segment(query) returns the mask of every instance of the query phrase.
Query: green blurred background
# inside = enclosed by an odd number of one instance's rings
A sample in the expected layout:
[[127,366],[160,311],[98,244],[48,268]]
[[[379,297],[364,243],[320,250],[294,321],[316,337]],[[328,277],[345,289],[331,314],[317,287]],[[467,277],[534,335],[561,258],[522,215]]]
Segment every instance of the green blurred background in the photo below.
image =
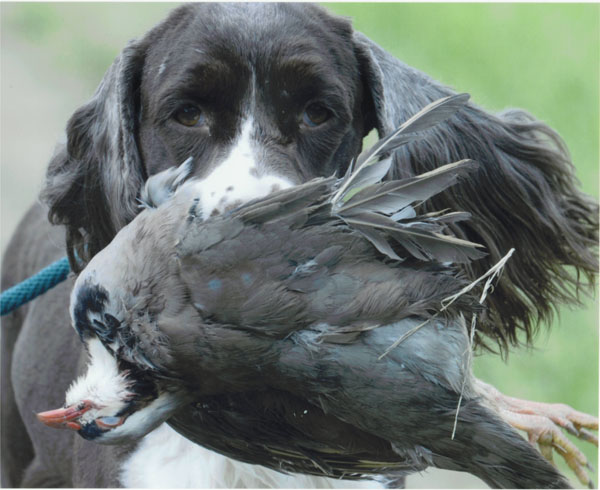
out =
[[[398,57],[459,91],[469,92],[475,102],[491,110],[521,106],[554,127],[567,141],[584,190],[598,198],[599,138],[599,32],[600,4],[325,4],[336,13],[351,17],[356,27]],[[16,224],[39,191],[47,162],[70,114],[92,94],[107,67],[129,39],[140,36],[177,4],[105,3],[1,3],[1,115],[0,152],[1,246],[3,252]],[[580,310],[561,309],[549,335],[546,329],[538,336],[534,350],[513,351],[506,364],[499,358],[488,353],[476,358],[475,374],[512,396],[551,402],[561,401],[588,413],[598,414],[598,303],[588,298]],[[431,476],[409,478],[409,486],[481,486],[478,481],[435,473]],[[597,449],[580,443],[589,460],[596,466]]]

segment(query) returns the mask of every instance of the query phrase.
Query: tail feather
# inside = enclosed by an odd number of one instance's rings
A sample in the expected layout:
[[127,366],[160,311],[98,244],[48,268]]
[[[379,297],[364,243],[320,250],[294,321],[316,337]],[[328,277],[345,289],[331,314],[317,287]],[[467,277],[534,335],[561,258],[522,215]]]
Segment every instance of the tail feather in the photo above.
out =
[[[493,488],[571,488],[571,483],[555,467],[542,457],[539,451],[494,413],[472,399],[460,408],[456,434],[454,439],[448,438],[435,440],[435,447],[430,448],[434,453],[432,457],[434,464],[441,468],[468,472],[480,478]],[[455,413],[447,413],[448,420],[454,417]]]
[[426,200],[454,184],[462,177],[478,168],[476,162],[469,160],[463,160],[458,162],[446,164],[438,168],[414,177],[410,178],[374,184],[360,190],[344,201],[333,199],[333,210],[341,215],[348,216],[368,210],[385,214],[395,213],[412,203]]
[[428,129],[451,117],[460,109],[465,106],[470,97],[469,94],[464,93],[445,97],[432,102],[412,116],[405,122],[398,127],[395,131],[381,139],[370,148],[359,155],[356,162],[357,169],[364,165],[368,165],[384,153],[393,151],[403,144],[416,138],[413,133]]
[[411,256],[424,261],[436,260],[463,263],[483,257],[485,254],[479,250],[480,245],[442,233],[448,225],[467,218],[469,214],[458,212],[444,214],[442,211],[419,216],[411,205],[419,204],[455,184],[459,179],[477,168],[477,164],[469,159],[443,166],[418,176],[406,179],[374,183],[365,188],[356,189],[352,186],[347,187],[346,194],[335,193],[331,200],[332,204],[332,212],[358,231],[382,253],[395,260],[402,259],[390,244],[394,243],[399,245]]
[[343,202],[355,192],[362,188],[378,182],[388,173],[392,164],[392,157],[381,159],[383,154],[391,152],[413,140],[423,137],[414,133],[428,129],[449,118],[465,105],[469,98],[469,94],[458,94],[439,99],[429,104],[411,117],[394,131],[390,134],[381,139],[370,148],[364,151],[357,157],[355,165],[351,164],[333,199],[333,202]]
[[[385,216],[375,213],[366,212],[348,218],[342,217],[346,223],[364,233],[364,228],[372,228],[378,230],[389,241],[395,242],[402,247],[411,255],[419,260],[428,261],[435,260],[443,262],[447,261],[461,263],[468,262],[486,255],[478,249],[480,245],[447,235],[442,235],[439,231],[443,230],[443,225],[431,223],[426,221],[406,223],[397,222]],[[364,236],[372,242],[369,235]],[[427,229],[427,224],[434,228]]]

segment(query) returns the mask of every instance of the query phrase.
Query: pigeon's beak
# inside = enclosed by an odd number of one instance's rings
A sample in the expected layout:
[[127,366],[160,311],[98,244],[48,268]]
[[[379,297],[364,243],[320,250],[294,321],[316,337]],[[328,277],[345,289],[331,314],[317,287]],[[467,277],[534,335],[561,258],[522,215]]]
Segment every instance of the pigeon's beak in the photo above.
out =
[[74,430],[80,430],[81,426],[76,420],[95,406],[89,400],[85,400],[77,404],[64,408],[63,408],[42,412],[37,414],[37,418],[49,427],[58,428],[66,428]]

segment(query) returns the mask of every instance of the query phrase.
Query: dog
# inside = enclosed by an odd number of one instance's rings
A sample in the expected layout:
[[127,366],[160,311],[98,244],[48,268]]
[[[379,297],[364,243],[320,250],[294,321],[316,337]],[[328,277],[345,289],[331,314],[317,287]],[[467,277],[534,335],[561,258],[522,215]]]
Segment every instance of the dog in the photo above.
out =
[[[50,226],[41,205],[31,208],[9,244],[3,268],[3,288],[19,282],[64,253],[47,245],[64,240],[72,268],[77,272],[139,212],[137,194],[147,177],[192,157],[196,160],[195,176],[203,181],[204,209],[223,214],[243,201],[320,176],[343,175],[351,159],[360,152],[363,137],[374,128],[382,136],[433,100],[451,94],[451,90],[394,58],[343,20],[316,6],[288,4],[189,4],[178,8],[141,39],[129,44],[110,67],[92,99],[73,114],[67,129],[67,142],[51,160],[42,196],[49,209]],[[560,285],[592,283],[596,271],[597,205],[577,190],[567,152],[557,133],[522,111],[510,111],[494,116],[473,104],[429,134],[425,141],[412,143],[396,153],[391,178],[411,176],[466,157],[480,161],[481,170],[458,187],[431,201],[431,209],[458,209],[470,212],[474,220],[452,228],[456,236],[484,244],[490,255],[465,273],[477,278],[512,247],[520,251],[507,265],[503,279],[489,299],[490,331],[478,333],[482,346],[489,332],[504,350],[516,343],[519,330],[530,340],[538,319],[548,318],[554,303],[575,301]],[[133,447],[111,448],[89,444],[70,433],[55,434],[36,422],[34,413],[63,403],[62,396],[87,358],[69,324],[67,305],[72,279],[7,317],[2,331],[2,477],[4,486],[148,486],[152,484],[210,486],[219,484],[214,474],[224,474],[229,460],[187,442],[165,426],[156,430]],[[247,486],[285,485],[280,474],[239,466],[240,481]],[[183,452],[187,457],[175,458],[177,481],[166,479],[166,461]],[[575,267],[583,279],[577,283],[562,274],[564,265]],[[328,485],[332,482],[303,480],[304,485]],[[240,482],[225,480],[226,487]]]

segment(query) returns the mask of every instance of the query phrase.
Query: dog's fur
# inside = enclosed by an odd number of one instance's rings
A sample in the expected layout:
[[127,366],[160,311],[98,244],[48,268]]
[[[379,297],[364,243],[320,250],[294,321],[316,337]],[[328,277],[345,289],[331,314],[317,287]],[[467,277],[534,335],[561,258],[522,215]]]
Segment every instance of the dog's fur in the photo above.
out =
[[[229,5],[219,4],[190,4],[180,7],[139,41],[131,42],[110,67],[93,98],[72,116],[67,129],[68,142],[50,161],[43,197],[49,208],[50,227],[40,206],[32,207],[7,248],[2,289],[19,282],[64,253],[64,249],[51,245],[65,241],[72,268],[78,270],[139,212],[137,197],[142,183],[150,175],[194,156],[197,176],[205,181],[208,191],[217,190],[209,212],[221,212],[254,193],[298,183],[320,175],[342,174],[352,157],[360,151],[363,137],[373,128],[382,136],[433,100],[451,94],[451,90],[402,63],[350,27],[350,23],[315,6],[288,4]],[[488,330],[477,340],[493,339],[502,350],[516,343],[519,330],[529,342],[540,319],[548,319],[556,302],[575,302],[580,287],[591,284],[598,265],[593,248],[597,242],[597,205],[576,189],[572,166],[563,143],[555,132],[523,111],[514,110],[495,116],[470,103],[467,108],[428,134],[426,140],[412,143],[397,153],[392,177],[416,174],[462,158],[476,159],[482,164],[476,174],[432,201],[432,208],[470,211],[473,219],[454,228],[457,235],[486,245],[490,255],[466,270],[471,277],[480,275],[512,247],[517,249],[489,302]],[[2,326],[2,485],[117,486],[119,460],[131,448],[109,448],[92,445],[69,433],[48,430],[34,420],[34,412],[63,404],[63,395],[84,361],[84,354],[66,315],[71,280],[10,315]],[[195,127],[183,126],[173,116],[187,103],[202,108],[203,123]],[[305,119],[306,106],[316,103],[327,111],[328,120],[315,125]],[[230,171],[231,185],[225,180],[223,167]],[[572,266],[577,275],[569,275],[564,266]]]

